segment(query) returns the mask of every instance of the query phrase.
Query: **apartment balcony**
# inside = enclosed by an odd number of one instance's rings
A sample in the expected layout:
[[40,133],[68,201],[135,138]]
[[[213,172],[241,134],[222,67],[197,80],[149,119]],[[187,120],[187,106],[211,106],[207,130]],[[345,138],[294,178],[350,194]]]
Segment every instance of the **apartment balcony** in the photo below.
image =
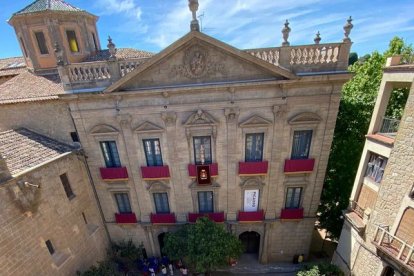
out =
[[264,210],[258,210],[260,211],[251,212],[247,212],[239,211],[238,217],[238,221],[241,222],[260,222],[264,220]]
[[287,174],[311,173],[313,172],[315,161],[315,159],[287,159],[285,160],[284,169],[284,173]]
[[369,214],[365,214],[365,209],[360,206],[356,201],[350,201],[349,210],[349,211],[345,213],[345,218],[361,236],[365,232],[366,222],[369,218]]
[[115,216],[116,223],[121,224],[128,224],[137,223],[137,221],[135,213],[116,213]]
[[125,167],[118,167],[114,168],[100,168],[100,170],[101,178],[106,181],[119,181],[128,180],[128,175],[127,168]]
[[377,226],[377,228],[372,243],[376,246],[378,255],[383,258],[387,258],[395,262],[402,268],[407,271],[407,275],[410,274],[414,274],[414,258],[413,254],[414,248],[412,244],[410,245],[405,241],[394,235],[389,232],[388,227]]
[[224,217],[224,212],[221,212],[217,213],[189,213],[188,216],[188,221],[191,223],[195,223],[198,218],[203,217],[207,217],[211,220],[215,222],[220,223],[224,222],[225,218]]
[[142,166],[141,169],[141,175],[144,180],[156,180],[169,179],[170,177],[169,166],[145,166],[147,167]]
[[176,218],[174,213],[168,213],[166,214],[151,214],[150,217],[151,223],[156,224],[172,224],[176,223]]
[[268,170],[268,161],[263,161],[261,162],[239,162],[239,176],[251,176],[266,175]]
[[[188,167],[188,173],[191,178],[195,178],[197,175],[197,165],[193,164],[189,164]],[[210,173],[211,177],[217,177],[218,175],[218,163],[211,163],[213,164],[209,164],[210,168]]]
[[304,211],[303,208],[285,208],[281,210],[280,220],[299,220],[303,219],[304,215]]

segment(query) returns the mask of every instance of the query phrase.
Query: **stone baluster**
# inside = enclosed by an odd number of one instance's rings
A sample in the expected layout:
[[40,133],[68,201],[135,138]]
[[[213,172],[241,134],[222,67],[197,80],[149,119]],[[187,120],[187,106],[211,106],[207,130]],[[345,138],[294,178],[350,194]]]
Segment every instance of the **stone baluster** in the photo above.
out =
[[291,31],[291,28],[289,27],[289,23],[287,19],[286,22],[284,24],[284,28],[282,30],[283,38],[284,42],[283,40],[282,46],[290,46],[290,44],[288,40],[290,31]]
[[385,230],[386,229],[381,229],[382,231],[381,236],[380,234],[380,238],[378,244],[381,246],[386,233]]

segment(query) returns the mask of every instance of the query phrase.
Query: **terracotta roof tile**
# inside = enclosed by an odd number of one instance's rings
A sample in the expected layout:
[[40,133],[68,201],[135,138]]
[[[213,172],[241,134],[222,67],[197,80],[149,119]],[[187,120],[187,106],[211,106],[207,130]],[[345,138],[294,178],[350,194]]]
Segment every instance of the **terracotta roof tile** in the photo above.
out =
[[79,12],[83,11],[83,10],[73,6],[61,0],[37,0],[24,8],[21,10],[13,14],[14,15],[24,14],[38,12],[50,10],[55,11],[64,11]]
[[65,153],[73,151],[74,149],[68,145],[64,144],[52,139],[23,128],[15,130],[11,130],[0,132],[0,154],[5,160],[8,168],[11,174],[15,175],[29,169],[51,160]]
[[[136,58],[147,58],[151,57],[155,54],[153,53],[141,50],[130,48],[119,48],[116,53],[116,57],[121,60],[125,59]],[[96,54],[89,57],[84,60],[85,62],[98,61],[108,60],[109,56],[110,56],[109,51],[107,48],[106,50],[102,50],[100,51]]]
[[19,74],[27,70],[25,62],[23,57],[11,57],[13,58],[8,58],[0,59],[0,77],[3,76],[14,76]]
[[46,100],[57,99],[59,94],[63,94],[64,92],[59,76],[56,73],[55,75],[41,76],[36,75],[28,71],[26,71],[6,82],[0,85],[0,104],[7,104],[21,102],[39,101]]

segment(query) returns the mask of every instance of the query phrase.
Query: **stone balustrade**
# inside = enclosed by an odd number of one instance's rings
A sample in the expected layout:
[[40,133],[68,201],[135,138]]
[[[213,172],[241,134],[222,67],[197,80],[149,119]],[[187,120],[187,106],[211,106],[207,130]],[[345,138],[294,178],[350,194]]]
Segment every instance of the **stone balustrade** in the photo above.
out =
[[267,48],[253,49],[244,50],[248,53],[258,58],[277,66],[280,66],[299,74],[302,73],[346,70],[348,65],[348,60],[351,43],[343,42],[345,43],[340,43],[318,44],[295,46],[287,46]]
[[[319,44],[296,46],[288,46],[243,50],[247,53],[276,66],[280,66],[299,75],[304,74],[323,72],[323,73],[330,72],[347,71],[348,59],[351,43],[347,42],[341,43]],[[101,91],[132,71],[149,59],[147,58],[130,58],[132,59],[113,60],[90,62],[76,63],[58,67],[59,73],[66,91],[79,92],[86,90],[92,90]]]

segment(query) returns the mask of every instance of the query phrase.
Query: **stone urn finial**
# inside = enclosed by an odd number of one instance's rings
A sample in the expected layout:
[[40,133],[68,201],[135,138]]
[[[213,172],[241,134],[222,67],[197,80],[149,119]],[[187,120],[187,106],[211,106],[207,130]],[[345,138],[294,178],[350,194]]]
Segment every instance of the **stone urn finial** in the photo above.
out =
[[109,36],[108,37],[108,42],[107,46],[109,50],[110,56],[109,55],[109,60],[115,60],[116,58],[116,51],[117,53],[116,45],[112,42],[112,38]]
[[344,30],[344,37],[343,41],[346,42],[351,42],[350,37],[349,39],[349,34],[350,34],[352,27],[353,29],[353,24],[351,23],[353,19],[352,18],[351,16],[347,19],[347,23],[346,23],[343,28]]
[[54,50],[57,62],[58,67],[59,66],[63,66],[64,64],[62,52],[62,50],[59,45],[57,41],[55,41],[54,46]]
[[199,5],[198,0],[189,0],[189,8],[192,13],[192,20],[190,26],[191,31],[200,31],[200,28],[199,23],[197,19],[197,12]]
[[319,30],[316,34],[316,37],[314,39],[315,44],[319,44],[321,40],[320,34]]
[[287,19],[286,22],[284,24],[284,28],[282,29],[283,39],[284,40],[282,44],[282,46],[289,46],[290,44],[288,40],[290,31],[291,31],[291,28],[289,27],[289,23]]

